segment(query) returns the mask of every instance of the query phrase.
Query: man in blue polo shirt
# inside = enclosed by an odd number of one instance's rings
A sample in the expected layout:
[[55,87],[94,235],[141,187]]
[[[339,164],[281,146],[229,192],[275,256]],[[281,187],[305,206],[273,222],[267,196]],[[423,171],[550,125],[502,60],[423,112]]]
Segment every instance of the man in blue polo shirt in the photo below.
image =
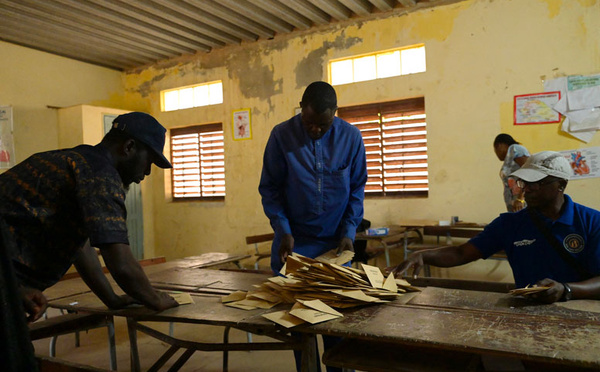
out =
[[573,202],[564,192],[572,172],[570,164],[559,152],[545,151],[532,155],[522,167],[511,175],[517,179],[517,184],[524,190],[527,208],[517,213],[503,213],[486,227],[482,233],[464,244],[415,253],[393,270],[401,275],[411,268],[416,276],[424,264],[442,267],[458,266],[481,258],[485,259],[501,250],[505,251],[512,269],[516,286],[523,287],[530,285],[550,285],[549,290],[531,296],[540,301],[548,303],[573,299],[600,299],[600,212]]

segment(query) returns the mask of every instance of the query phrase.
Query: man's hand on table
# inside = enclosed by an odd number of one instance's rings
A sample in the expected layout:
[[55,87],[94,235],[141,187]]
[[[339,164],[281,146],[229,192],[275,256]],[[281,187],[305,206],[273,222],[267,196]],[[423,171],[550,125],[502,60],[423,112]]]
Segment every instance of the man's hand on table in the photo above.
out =
[[110,303],[106,303],[106,306],[113,310],[116,310],[128,307],[128,306],[136,304],[141,304],[141,303],[130,296],[125,294],[126,295],[116,296],[114,298]]
[[279,246],[279,257],[282,263],[286,263],[287,256],[291,255],[293,250],[294,244],[294,239],[292,235],[290,234],[285,234],[282,238],[281,242]]
[[550,304],[561,300],[565,289],[564,285],[551,279],[546,278],[536,283],[537,286],[546,286],[550,285],[550,288],[544,291],[532,294],[529,297],[537,301]]
[[337,248],[336,255],[340,256],[342,252],[346,250],[354,252],[353,243],[351,239],[347,237],[343,237],[340,241],[340,242]]
[[159,301],[156,305],[150,306],[148,306],[154,309],[154,310],[161,311],[166,310],[170,308],[176,307],[179,305],[175,299],[171,296],[165,292],[156,291],[157,296]]
[[43,315],[46,310],[48,303],[46,298],[41,291],[33,288],[22,286],[20,290],[22,301],[27,317],[27,322],[33,322],[39,319]]

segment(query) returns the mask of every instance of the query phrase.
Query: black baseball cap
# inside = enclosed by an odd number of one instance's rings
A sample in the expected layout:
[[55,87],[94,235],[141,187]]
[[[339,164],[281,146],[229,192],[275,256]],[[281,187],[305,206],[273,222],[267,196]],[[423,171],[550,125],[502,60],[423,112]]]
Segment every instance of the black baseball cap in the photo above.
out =
[[163,150],[165,142],[165,136],[166,130],[155,118],[148,114],[141,112],[131,112],[129,113],[120,115],[114,119],[112,127],[125,133],[148,146],[156,155],[154,163],[161,168],[172,168],[171,164],[163,154]]

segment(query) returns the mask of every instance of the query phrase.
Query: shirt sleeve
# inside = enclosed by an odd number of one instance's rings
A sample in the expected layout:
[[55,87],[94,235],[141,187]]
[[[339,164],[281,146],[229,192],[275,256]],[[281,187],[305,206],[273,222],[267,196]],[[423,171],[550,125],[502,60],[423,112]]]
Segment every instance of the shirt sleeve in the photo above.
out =
[[355,239],[356,231],[357,227],[363,219],[364,211],[364,190],[367,179],[366,154],[362,138],[359,132],[355,140],[354,153],[351,165],[350,184],[350,192],[348,204],[341,222],[341,237],[347,237],[353,240]]
[[513,150],[513,154],[512,159],[514,162],[514,159],[525,156],[530,156],[530,154],[526,148],[524,146],[516,144],[512,146]]
[[287,169],[287,167],[284,156],[279,145],[279,140],[275,128],[271,134],[264,153],[263,162],[263,166],[259,188],[259,192],[261,195],[264,212],[269,219],[272,227],[276,234],[280,235],[285,234],[291,234],[291,229],[288,217],[285,212],[284,203],[284,191]]
[[503,249],[501,243],[503,240],[502,238],[505,234],[503,228],[502,218],[500,216],[486,226],[482,232],[473,238],[469,240],[469,243],[475,246],[481,253],[483,258],[486,259],[496,253]]

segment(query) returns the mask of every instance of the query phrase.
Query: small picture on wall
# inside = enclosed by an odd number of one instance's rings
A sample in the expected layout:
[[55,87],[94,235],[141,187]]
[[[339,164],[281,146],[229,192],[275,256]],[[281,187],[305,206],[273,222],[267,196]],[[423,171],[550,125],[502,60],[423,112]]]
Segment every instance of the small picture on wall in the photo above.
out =
[[241,140],[252,139],[251,122],[251,111],[248,107],[248,109],[244,109],[233,111],[233,121],[232,119],[233,127],[233,140]]

